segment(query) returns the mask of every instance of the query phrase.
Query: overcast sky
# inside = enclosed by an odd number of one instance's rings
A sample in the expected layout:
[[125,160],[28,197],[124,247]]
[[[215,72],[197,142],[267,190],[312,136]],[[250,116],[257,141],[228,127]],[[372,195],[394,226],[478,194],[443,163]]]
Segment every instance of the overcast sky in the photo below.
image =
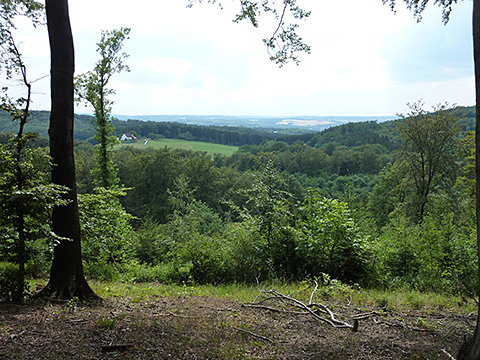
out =
[[[442,25],[440,8],[429,6],[419,24],[400,2],[396,15],[379,0],[299,0],[299,4],[312,11],[311,18],[301,22],[298,32],[312,48],[311,55],[301,54],[301,65],[290,64],[280,69],[271,61],[261,40],[273,32],[275,24],[266,17],[258,30],[246,22],[238,24],[231,22],[238,10],[238,1],[224,0],[225,9],[206,3],[198,4],[188,10],[186,0],[70,0],[70,14],[75,44],[77,74],[91,70],[98,59],[96,45],[100,38],[100,31],[123,27],[133,28],[124,50],[131,56],[126,60],[132,72],[115,75],[110,84],[116,91],[113,113],[128,115],[173,114],[270,115],[329,115],[392,115],[409,112],[406,103],[423,99],[427,107],[446,102],[469,106],[474,104],[474,87],[471,24],[472,0],[466,0],[454,6],[449,25]],[[49,48],[46,28],[32,29],[28,24],[20,23],[17,38],[32,80],[49,74]],[[49,78],[34,83],[34,109],[49,109]],[[79,106],[77,112],[90,113],[91,109]]]

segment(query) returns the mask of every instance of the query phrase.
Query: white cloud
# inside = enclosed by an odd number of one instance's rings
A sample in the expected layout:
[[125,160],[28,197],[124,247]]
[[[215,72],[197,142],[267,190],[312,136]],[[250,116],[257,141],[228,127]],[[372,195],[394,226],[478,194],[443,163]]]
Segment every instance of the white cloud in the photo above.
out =
[[[312,10],[311,18],[300,24],[299,33],[312,48],[311,55],[301,55],[302,63],[298,67],[292,64],[280,69],[270,61],[261,39],[270,35],[275,25],[272,20],[263,19],[258,30],[246,22],[238,24],[232,22],[239,3],[224,1],[225,9],[206,3],[197,4],[191,9],[186,8],[187,0],[140,0],[134,4],[129,0],[69,0],[76,51],[76,69],[78,74],[91,69],[98,58],[95,50],[102,30],[131,26],[132,32],[125,49],[131,56],[126,60],[132,72],[115,75],[110,85],[116,89],[114,112],[121,114],[187,113],[191,114],[326,115],[386,115],[404,111],[406,103],[422,98],[430,104],[446,101],[466,105],[473,104],[473,71],[471,29],[471,0],[454,5],[450,24],[444,27],[441,22],[441,11],[433,6],[426,9],[422,23],[418,24],[411,14],[400,5],[396,15],[378,0],[301,1],[303,6]],[[32,79],[49,73],[48,37],[45,28],[33,31],[27,26],[22,26],[19,30]],[[49,108],[48,95],[35,98],[35,108]],[[38,92],[47,93],[49,82],[47,78],[36,84]]]

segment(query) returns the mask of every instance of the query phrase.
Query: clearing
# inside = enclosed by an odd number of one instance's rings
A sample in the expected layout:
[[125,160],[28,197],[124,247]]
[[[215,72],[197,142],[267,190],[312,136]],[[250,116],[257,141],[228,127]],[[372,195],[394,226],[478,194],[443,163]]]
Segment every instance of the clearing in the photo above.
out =
[[116,147],[125,146],[129,146],[141,149],[150,148],[157,149],[167,147],[175,149],[179,149],[203,152],[210,154],[221,154],[226,156],[230,156],[238,150],[238,147],[212,143],[196,141],[191,141],[179,139],[164,139],[160,140],[140,140],[133,142],[123,142],[120,144],[116,145]]
[[150,291],[138,291],[135,285],[125,285],[121,293],[103,284],[101,290],[95,289],[105,300],[97,305],[81,305],[74,302],[34,302],[23,305],[0,303],[0,359],[204,359],[447,359],[450,353],[455,356],[464,337],[472,334],[477,314],[468,312],[474,304],[458,306],[453,311],[437,306],[421,306],[417,309],[395,308],[385,304],[355,304],[357,297],[346,299],[322,299],[318,301],[328,306],[340,320],[349,321],[360,314],[364,315],[357,332],[347,329],[334,328],[310,316],[246,307],[242,302],[225,295],[199,295],[192,287],[174,292],[159,284],[149,284]]

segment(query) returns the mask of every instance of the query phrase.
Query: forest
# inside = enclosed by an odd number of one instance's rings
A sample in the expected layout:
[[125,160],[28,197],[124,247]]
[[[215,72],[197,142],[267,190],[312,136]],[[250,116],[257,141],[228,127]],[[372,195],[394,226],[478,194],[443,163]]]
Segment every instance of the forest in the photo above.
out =
[[[96,50],[98,60],[90,71],[75,74],[75,54],[67,0],[51,1],[18,0],[0,2],[0,71],[23,95],[4,87],[0,102],[0,354],[6,358],[136,358],[219,359],[326,358],[339,359],[374,358],[422,359],[448,357],[459,348],[458,360],[480,358],[480,324],[474,312],[479,306],[478,200],[478,150],[474,130],[479,121],[474,107],[458,107],[444,102],[430,108],[421,100],[406,104],[409,110],[392,121],[342,124],[319,132],[233,126],[201,126],[179,123],[113,119],[111,76],[130,71],[123,43],[130,38],[131,27],[101,31]],[[271,61],[282,67],[289,61],[299,64],[298,52],[312,52],[297,32],[297,20],[309,18],[311,12],[298,7],[295,0],[253,2],[242,0],[235,22],[247,19],[257,28],[260,14],[270,14],[278,24],[273,36],[263,40]],[[16,19],[23,15],[35,27],[47,24],[50,53],[50,111],[32,111],[32,84],[16,37]],[[220,144],[235,152],[197,151],[157,145],[164,139]],[[405,1],[419,21],[427,1]],[[437,1],[446,24],[454,1]],[[91,108],[94,116],[74,115],[75,102]],[[474,19],[480,19],[480,7],[474,4]],[[394,10],[395,0],[382,1]],[[285,26],[285,14],[295,23]],[[118,139],[128,133],[128,144]]]
[[[75,151],[85,272],[90,279],[196,284],[249,283],[278,279],[299,280],[327,275],[344,283],[383,289],[399,288],[467,295],[477,293],[474,213],[473,138],[471,130],[473,108],[439,108],[427,112],[419,103],[412,107],[412,113],[396,121],[352,123],[330,128],[318,133],[280,137],[265,131],[243,130],[197,126],[185,127],[181,124],[155,124],[136,121],[115,125],[117,135],[127,130],[143,138],[165,137],[188,132],[196,139],[210,139],[220,134],[232,133],[231,138],[255,137],[247,141],[231,156],[167,148],[157,149],[137,149],[119,146],[111,153],[116,186],[108,188],[97,186],[95,141],[77,140]],[[51,257],[51,242],[40,236],[27,244],[26,271],[28,277],[47,276]],[[14,295],[15,265],[11,256],[12,243],[4,240],[2,246],[1,296],[5,299]],[[35,161],[40,161],[47,152],[44,142],[32,140]],[[8,174],[9,141],[2,145],[2,170]],[[83,133],[94,132],[92,123],[85,123]],[[34,114],[34,119],[48,118],[46,113]],[[3,223],[3,234],[13,233]],[[219,136],[217,142],[224,143],[225,137]],[[47,173],[36,176],[48,178]]]

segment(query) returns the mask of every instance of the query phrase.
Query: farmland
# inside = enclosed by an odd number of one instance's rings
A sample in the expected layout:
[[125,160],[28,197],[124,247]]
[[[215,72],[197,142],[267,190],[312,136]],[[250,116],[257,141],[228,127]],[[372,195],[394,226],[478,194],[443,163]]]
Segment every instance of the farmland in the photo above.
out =
[[211,154],[221,154],[226,156],[230,156],[237,151],[238,147],[212,143],[196,141],[191,141],[179,139],[163,139],[159,140],[148,140],[148,142],[142,140],[134,142],[123,142],[119,145],[116,146],[116,148],[123,146],[127,146],[142,149],[148,148],[157,149],[166,147],[176,149],[180,149],[204,152]]

